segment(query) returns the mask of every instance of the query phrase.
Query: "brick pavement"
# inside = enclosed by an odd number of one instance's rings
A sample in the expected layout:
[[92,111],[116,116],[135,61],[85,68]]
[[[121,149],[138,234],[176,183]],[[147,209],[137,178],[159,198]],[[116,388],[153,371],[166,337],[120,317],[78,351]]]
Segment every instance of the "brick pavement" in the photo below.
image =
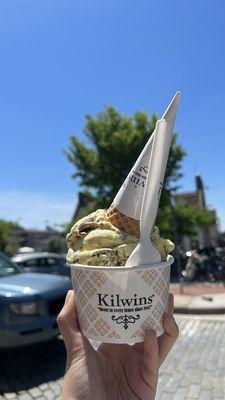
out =
[[[201,318],[196,317],[178,317],[177,321],[180,328],[180,336],[174,348],[162,367],[160,373],[157,396],[157,400],[225,400],[225,337],[224,332],[225,318],[221,317],[207,317]],[[52,342],[7,352],[0,354],[0,400],[12,400],[16,399],[25,400],[45,400],[60,399],[60,395],[65,363],[65,349],[61,338]]]
[[203,400],[225,400],[225,337],[224,333],[225,319],[213,318],[210,321],[209,317],[202,318],[194,317],[184,318],[177,318],[180,331],[180,336],[174,348],[169,356],[163,364],[160,375],[157,396],[157,400],[190,400],[194,399]]

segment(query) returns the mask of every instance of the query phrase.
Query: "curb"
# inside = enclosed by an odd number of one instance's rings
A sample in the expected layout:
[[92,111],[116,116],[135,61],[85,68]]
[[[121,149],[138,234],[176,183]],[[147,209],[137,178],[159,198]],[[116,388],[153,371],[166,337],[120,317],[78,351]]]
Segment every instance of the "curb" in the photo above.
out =
[[199,314],[203,315],[216,314],[225,314],[225,308],[216,308],[218,309],[208,308],[206,309],[202,308],[180,307],[175,307],[174,309],[174,313],[181,314]]
[[179,295],[175,296],[175,303],[174,312],[178,314],[225,314],[225,294],[216,294],[214,295],[191,296]]

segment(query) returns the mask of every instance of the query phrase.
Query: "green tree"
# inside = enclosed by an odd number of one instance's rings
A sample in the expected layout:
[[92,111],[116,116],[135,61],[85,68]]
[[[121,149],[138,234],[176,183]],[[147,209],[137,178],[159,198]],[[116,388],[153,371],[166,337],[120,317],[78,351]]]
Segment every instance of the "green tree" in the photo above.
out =
[[[78,178],[81,186],[86,190],[90,191],[96,199],[96,205],[100,207],[106,207],[110,204],[144,146],[154,130],[157,119],[156,113],[150,118],[145,112],[137,112],[132,116],[128,116],[120,113],[114,108],[109,106],[95,118],[89,115],[86,116],[87,123],[84,129],[84,134],[87,140],[85,142],[76,136],[72,136],[70,139],[71,144],[66,154],[70,162],[74,165],[76,170],[72,178]],[[181,162],[185,153],[184,149],[177,142],[177,136],[174,135],[167,168],[161,200],[161,204],[167,203],[170,191],[175,189],[177,180],[182,176],[181,171]]]
[[[119,113],[115,108],[109,106],[95,117],[88,115],[86,117],[87,122],[84,129],[84,140],[80,139],[76,136],[70,136],[70,145],[66,153],[68,160],[75,166],[75,173],[71,176],[78,180],[84,191],[89,194],[90,198],[95,200],[94,207],[108,207],[111,203],[118,190],[129,172],[133,164],[139,155],[147,141],[154,131],[156,122],[158,118],[154,113],[150,118],[147,113],[141,112],[137,112],[131,116]],[[174,133],[170,152],[161,197],[158,217],[157,222],[162,233],[174,239],[174,223],[173,219],[175,214],[178,233],[182,237],[184,233],[189,234],[194,234],[196,223],[202,224],[207,224],[209,220],[207,212],[194,206],[188,206],[179,203],[174,207],[171,203],[172,194],[174,194],[179,187],[178,182],[182,175],[182,161],[185,155],[185,150],[177,141],[178,135]],[[87,213],[94,210],[89,209]]]
[[65,251],[63,244],[64,246],[65,239],[60,237],[61,236],[52,236],[49,240],[47,244],[47,251],[53,253],[61,253],[64,249]]
[[165,236],[173,239],[177,244],[181,244],[182,239],[184,234],[188,236],[195,236],[197,233],[197,229],[208,225],[215,222],[214,216],[207,210],[203,208],[198,206],[185,203],[185,201],[180,200],[174,204],[168,203],[165,207],[161,207],[158,214],[157,221],[161,231]]
[[15,230],[19,228],[19,226],[16,222],[8,221],[7,221],[0,219],[0,251],[9,254],[7,255],[11,255],[15,254],[18,249],[19,245],[19,244],[14,234]]

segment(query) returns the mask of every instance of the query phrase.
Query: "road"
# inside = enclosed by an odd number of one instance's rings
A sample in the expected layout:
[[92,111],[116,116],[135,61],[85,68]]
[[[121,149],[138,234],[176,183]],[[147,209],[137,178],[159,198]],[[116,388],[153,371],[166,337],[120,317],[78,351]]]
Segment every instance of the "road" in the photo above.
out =
[[[157,400],[225,400],[225,337],[224,332],[225,318],[221,316],[215,317],[192,317],[178,316],[177,321],[180,328],[180,336],[173,350],[161,368],[157,396]],[[0,400],[11,400],[15,399],[26,400],[43,400],[60,399],[65,362],[65,348],[62,340],[58,339],[51,342],[22,349],[1,353],[0,362]]]

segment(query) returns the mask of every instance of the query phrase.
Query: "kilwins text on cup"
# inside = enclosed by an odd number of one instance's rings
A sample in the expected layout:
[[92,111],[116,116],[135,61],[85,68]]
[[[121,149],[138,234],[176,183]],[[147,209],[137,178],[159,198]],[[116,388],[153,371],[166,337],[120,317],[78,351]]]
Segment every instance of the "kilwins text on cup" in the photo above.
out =
[[110,294],[112,295],[105,293],[106,294],[97,293],[98,297],[98,306],[101,307],[121,307],[132,306],[136,307],[139,306],[151,305],[153,301],[154,294],[147,296],[138,297],[138,295],[134,293],[133,297],[129,297],[123,298],[118,294]]

